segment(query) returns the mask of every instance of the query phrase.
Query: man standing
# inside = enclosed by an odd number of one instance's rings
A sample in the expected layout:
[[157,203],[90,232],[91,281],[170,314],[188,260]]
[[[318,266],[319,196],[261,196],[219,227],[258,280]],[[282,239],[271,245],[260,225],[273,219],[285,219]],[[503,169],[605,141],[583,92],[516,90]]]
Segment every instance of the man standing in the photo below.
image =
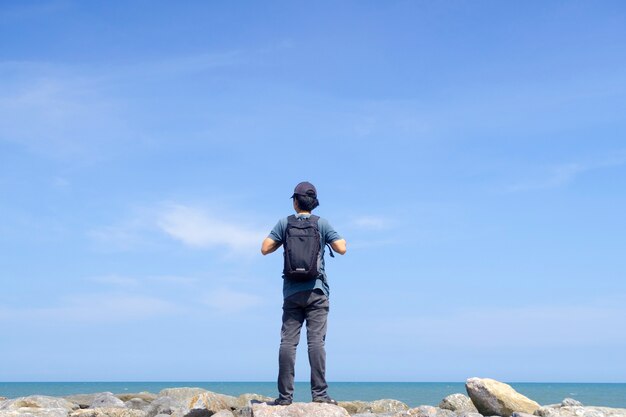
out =
[[306,320],[308,352],[311,371],[311,389],[313,402],[337,404],[327,393],[328,387],[325,376],[325,365],[326,361],[325,340],[329,307],[329,286],[324,267],[324,254],[326,245],[330,246],[334,251],[342,255],[346,253],[346,242],[325,219],[310,214],[319,204],[315,187],[310,182],[302,182],[296,186],[292,197],[295,214],[280,220],[262,244],[261,252],[264,256],[273,252],[283,245],[285,249],[285,267],[283,273],[283,310],[280,348],[279,353],[278,397],[272,404],[277,405],[289,405],[293,402],[296,351],[302,326]]

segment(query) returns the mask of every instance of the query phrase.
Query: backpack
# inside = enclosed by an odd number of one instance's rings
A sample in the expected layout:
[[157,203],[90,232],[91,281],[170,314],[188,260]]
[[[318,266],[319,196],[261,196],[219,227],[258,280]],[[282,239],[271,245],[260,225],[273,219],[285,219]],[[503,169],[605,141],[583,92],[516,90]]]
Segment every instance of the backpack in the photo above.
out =
[[[284,248],[284,266],[283,273],[284,277],[296,281],[308,281],[317,278],[320,274],[319,270],[321,262],[321,248],[320,235],[318,225],[319,216],[312,215],[308,218],[303,218],[297,219],[295,215],[291,215],[286,219],[288,220],[283,244]],[[331,249],[330,253],[333,258],[334,256]]]

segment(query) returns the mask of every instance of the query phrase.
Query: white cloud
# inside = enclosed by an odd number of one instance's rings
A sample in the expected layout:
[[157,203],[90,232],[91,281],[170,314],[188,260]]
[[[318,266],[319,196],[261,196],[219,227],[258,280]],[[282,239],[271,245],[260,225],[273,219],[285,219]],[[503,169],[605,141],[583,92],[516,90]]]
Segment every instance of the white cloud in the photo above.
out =
[[366,216],[368,215],[356,217],[352,222],[353,226],[354,226],[360,229],[371,230],[380,230],[387,229],[391,223],[389,219],[383,217],[377,216]]
[[259,296],[252,294],[230,290],[231,289],[222,288],[209,293],[204,300],[206,305],[218,312],[223,314],[236,313],[251,309],[262,304],[263,299]]
[[612,157],[601,160],[584,163],[572,163],[555,165],[547,169],[548,173],[542,178],[520,182],[507,187],[507,191],[511,192],[536,190],[556,188],[570,183],[575,180],[578,176],[590,171],[601,169],[609,168],[626,164],[626,158],[622,152]]
[[[375,325],[377,333],[385,340],[389,338],[403,338],[408,341],[419,340],[428,334],[428,344],[437,347],[447,347],[461,342],[466,348],[490,349],[516,347],[536,348],[589,346],[611,344],[626,344],[626,333],[614,330],[623,327],[622,318],[626,315],[623,300],[616,300],[610,303],[605,300],[591,300],[580,303],[564,303],[549,305],[536,305],[512,306],[508,308],[482,306],[452,314],[434,316],[426,311],[419,315],[380,322]],[[517,301],[511,298],[513,304]]]
[[264,236],[264,232],[253,227],[247,227],[243,224],[231,222],[213,214],[209,211],[183,205],[171,205],[160,214],[157,220],[157,224],[160,229],[172,238],[177,240],[190,247],[203,248],[217,248],[224,247],[233,252],[244,252],[257,251]]
[[84,294],[63,298],[61,306],[30,308],[5,308],[0,310],[0,321],[7,320],[19,322],[33,320],[40,322],[104,322],[135,321],[172,314],[182,311],[180,307],[168,301],[153,297],[138,295],[116,294]]
[[94,277],[89,278],[90,281],[102,284],[123,287],[135,287],[139,285],[139,280],[135,278],[117,275],[107,275]]

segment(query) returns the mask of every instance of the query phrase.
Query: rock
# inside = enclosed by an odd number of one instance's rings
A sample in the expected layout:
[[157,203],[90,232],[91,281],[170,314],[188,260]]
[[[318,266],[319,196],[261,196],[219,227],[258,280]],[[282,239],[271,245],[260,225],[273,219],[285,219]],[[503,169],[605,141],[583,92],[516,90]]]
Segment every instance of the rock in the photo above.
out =
[[540,407],[535,414],[536,416],[547,417],[626,417],[626,409],[622,408],[596,407],[592,406],[565,406],[560,408]]
[[155,417],[159,415],[163,415],[177,417],[183,417],[187,413],[189,409],[185,401],[177,400],[167,396],[163,397],[157,397],[150,405],[147,411],[147,417]]
[[236,404],[235,408],[242,408],[250,406],[250,401],[254,400],[260,402],[268,402],[273,400],[273,398],[264,396],[259,394],[249,393],[245,393],[237,397]]
[[581,402],[571,398],[565,398],[561,403],[560,405],[563,406],[583,406],[583,404]]
[[463,412],[459,414],[458,413],[457,417],[483,417],[482,414],[481,414],[477,412]]
[[391,399],[382,399],[370,402],[360,401],[341,401],[338,405],[346,410],[350,414],[359,414],[370,413],[370,415],[375,414],[392,414],[408,410],[409,406],[400,401]]
[[208,391],[197,395],[192,398],[189,403],[190,412],[186,416],[193,417],[211,416],[221,410],[226,410],[230,411],[233,409],[237,408],[237,404],[238,398]]
[[410,409],[400,415],[404,416],[417,417],[456,417],[456,413],[450,410],[440,408],[431,406],[425,405]]
[[530,414],[521,412],[514,412],[512,415],[512,417],[537,417],[533,414]]
[[187,403],[194,397],[202,393],[209,392],[208,390],[200,388],[180,387],[182,388],[170,388],[164,389],[160,391],[157,397],[168,397],[176,401],[181,401]]
[[381,399],[369,403],[370,412],[375,413],[396,413],[408,410],[409,406],[401,401],[390,399]]
[[93,409],[98,408],[126,408],[124,402],[115,396],[110,392],[104,392],[96,395],[89,407]]
[[74,411],[69,414],[69,417],[146,417],[146,412],[139,410],[130,409],[118,407],[102,407],[96,408],[82,409]]
[[463,394],[457,393],[458,394],[453,394],[446,397],[439,403],[439,408],[446,409],[450,410],[458,414],[463,413],[478,413],[478,411],[472,402],[470,398]]
[[57,408],[71,411],[79,408],[79,405],[62,398],[53,397],[49,396],[33,395],[34,396],[20,397],[15,399],[3,401],[0,405],[0,410],[18,410],[23,408],[40,409],[53,409]]
[[78,394],[66,396],[62,397],[69,401],[79,405],[80,408],[88,408],[93,402],[97,396],[104,393],[93,393],[89,394]]
[[516,411],[531,414],[541,407],[534,401],[516,392],[510,385],[488,378],[471,378],[466,381],[466,390],[473,403],[481,414],[489,416],[496,415],[507,417],[511,417],[512,413]]
[[252,411],[254,417],[334,417],[349,417],[348,412],[343,408],[335,405],[323,403],[294,403],[288,406],[271,406],[265,403],[257,403],[252,405]]
[[369,407],[369,403],[364,401],[338,401],[338,405],[346,410],[350,415],[359,414],[372,413]]
[[151,405],[151,403],[141,398],[132,398],[124,402],[126,408],[148,411]]
[[214,414],[213,413],[213,417],[234,417],[234,415],[231,411],[227,410],[220,410],[220,411]]
[[126,402],[132,399],[137,398],[141,399],[149,403],[153,401],[157,398],[157,395],[149,392],[145,392],[135,393],[129,393],[115,394],[116,397],[125,402]]
[[6,410],[0,410],[0,417],[68,417],[69,410],[65,408],[47,408],[25,407]]

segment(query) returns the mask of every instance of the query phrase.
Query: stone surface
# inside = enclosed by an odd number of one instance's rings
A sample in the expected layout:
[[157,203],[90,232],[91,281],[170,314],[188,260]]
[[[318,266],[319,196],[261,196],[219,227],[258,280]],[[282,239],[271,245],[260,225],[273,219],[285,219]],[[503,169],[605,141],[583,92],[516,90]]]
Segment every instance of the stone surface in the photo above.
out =
[[400,401],[392,399],[383,399],[369,402],[369,410],[373,413],[395,413],[405,411],[409,409],[408,405]]
[[110,392],[104,392],[96,395],[89,407],[93,409],[98,408],[126,408],[124,402],[115,396]]
[[443,399],[439,404],[439,408],[446,409],[450,410],[458,414],[466,412],[469,413],[479,413],[472,401],[469,397],[465,395],[460,393],[456,393],[448,396]]
[[115,394],[116,397],[125,402],[126,402],[132,399],[137,398],[150,402],[154,401],[157,397],[157,395],[153,393],[147,392],[143,391],[145,392],[133,393],[127,393]]
[[338,405],[346,410],[350,415],[358,414],[371,413],[369,407],[369,403],[364,401],[338,401]]
[[69,414],[69,417],[146,417],[146,412],[139,410],[130,409],[117,407],[102,407],[100,408],[96,408],[82,409],[74,411]]
[[431,406],[425,405],[410,409],[407,411],[402,413],[398,413],[397,416],[416,417],[456,417],[456,413],[450,410],[440,408]]
[[506,417],[511,417],[512,413],[516,411],[533,414],[541,405],[517,392],[509,385],[489,378],[471,378],[466,381],[466,389],[470,398],[476,407],[479,413],[488,416],[496,415]]
[[234,417],[234,415],[231,411],[227,410],[221,410],[211,416],[214,417]]
[[343,408],[335,405],[322,403],[294,403],[288,406],[271,406],[264,403],[259,403],[252,406],[253,417],[349,417],[348,412]]
[[359,414],[370,413],[370,415],[375,414],[393,414],[408,410],[409,406],[400,401],[391,399],[383,399],[370,402],[360,401],[342,401],[337,404],[346,410],[350,414]]
[[65,408],[47,408],[25,407],[20,408],[0,410],[0,417],[68,417],[69,410]]
[[481,414],[477,412],[463,412],[461,413],[456,415],[459,417],[483,417],[482,414]]
[[571,398],[565,398],[561,403],[560,405],[563,406],[583,406],[583,404],[581,402]]
[[560,408],[542,407],[535,413],[536,416],[547,417],[626,417],[626,409],[622,408],[614,408],[586,406],[565,406]]
[[178,388],[169,388],[161,390],[156,398],[163,397],[168,397],[176,401],[181,401],[187,403],[195,396],[209,391],[205,389],[193,387],[182,387]]
[[132,398],[124,402],[125,406],[128,408],[132,409],[136,409],[146,411],[151,408],[151,403],[141,398]]
[[533,414],[530,414],[521,412],[514,412],[512,415],[512,417],[537,417]]
[[185,401],[177,400],[170,397],[165,396],[163,397],[159,397],[153,401],[147,411],[147,417],[154,417],[158,415],[164,415],[176,417],[183,417],[187,412],[189,408],[187,406]]
[[249,393],[245,393],[237,397],[236,404],[236,408],[241,408],[245,407],[250,406],[250,401],[266,402],[273,401],[274,398],[264,396],[259,394]]
[[17,410],[22,408],[43,409],[50,409],[57,408],[64,409],[68,411],[74,410],[79,408],[79,405],[62,398],[53,397],[49,396],[33,395],[34,396],[21,397],[4,401],[0,405],[0,410]]
[[79,405],[80,408],[88,408],[93,402],[96,397],[103,393],[92,393],[88,394],[78,394],[66,396],[62,397],[69,401]]
[[190,410],[188,416],[193,417],[200,417],[206,415],[210,416],[221,410],[231,410],[237,408],[237,404],[238,398],[208,391],[197,395],[192,398],[189,403],[189,408]]

